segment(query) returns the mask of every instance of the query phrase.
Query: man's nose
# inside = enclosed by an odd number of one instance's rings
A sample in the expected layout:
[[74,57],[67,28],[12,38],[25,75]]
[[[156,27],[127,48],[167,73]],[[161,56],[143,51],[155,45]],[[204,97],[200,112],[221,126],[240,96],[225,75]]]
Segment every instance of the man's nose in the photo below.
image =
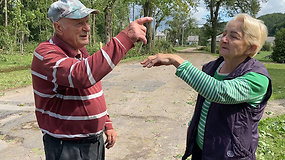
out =
[[87,23],[85,23],[84,27],[83,25],[83,30],[89,32],[91,29],[89,24]]

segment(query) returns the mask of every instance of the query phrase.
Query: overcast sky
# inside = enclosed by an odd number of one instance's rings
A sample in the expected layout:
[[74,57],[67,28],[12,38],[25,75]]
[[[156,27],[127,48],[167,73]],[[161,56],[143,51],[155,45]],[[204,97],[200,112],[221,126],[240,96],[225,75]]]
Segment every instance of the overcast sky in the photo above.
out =
[[[285,13],[285,0],[268,0],[268,2],[266,3],[262,3],[261,5],[261,9],[257,15],[257,17],[267,14],[274,13]],[[195,18],[200,25],[205,23],[206,21],[206,16],[209,15],[209,11],[205,8],[205,5],[201,3],[197,9],[198,11],[199,12],[193,13],[193,17],[195,17]]]

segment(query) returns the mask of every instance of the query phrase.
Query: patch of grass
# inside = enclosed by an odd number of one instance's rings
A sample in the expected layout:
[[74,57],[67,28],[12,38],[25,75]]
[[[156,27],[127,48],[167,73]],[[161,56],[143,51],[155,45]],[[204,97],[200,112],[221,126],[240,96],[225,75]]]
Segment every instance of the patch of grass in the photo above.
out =
[[121,60],[120,62],[125,63],[125,62],[136,61],[143,61],[144,60],[149,56],[151,55],[140,55],[142,56],[129,57]]
[[279,99],[285,99],[285,83],[284,78],[285,68],[285,64],[269,63],[265,63],[265,67],[266,67],[270,75],[272,80],[273,92],[272,96],[271,97],[272,100]]
[[259,130],[260,136],[258,148],[256,154],[258,160],[269,160],[267,159],[278,160],[285,159],[285,154],[284,150],[285,142],[285,114],[272,118],[268,118],[264,120],[262,120],[259,124]]
[[31,54],[26,54],[22,55],[18,54],[5,54],[1,53],[0,56],[0,73],[2,72],[6,72],[18,70],[24,70],[30,68],[30,67],[32,60],[33,55]]
[[273,62],[273,60],[269,57],[271,57],[272,51],[262,51],[258,53],[254,58],[262,62]]
[[189,48],[189,46],[187,47],[174,47],[174,50],[178,51]]
[[7,72],[0,73],[0,91],[15,88],[24,87],[30,85],[31,85],[32,81],[30,71],[30,69],[26,70],[21,70],[17,71]]
[[146,119],[145,122],[156,123],[157,121],[156,120]]

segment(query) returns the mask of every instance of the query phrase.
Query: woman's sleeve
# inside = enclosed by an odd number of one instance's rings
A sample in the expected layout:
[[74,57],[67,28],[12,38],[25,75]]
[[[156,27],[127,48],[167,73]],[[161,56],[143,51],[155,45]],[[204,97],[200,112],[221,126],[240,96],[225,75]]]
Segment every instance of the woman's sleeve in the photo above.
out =
[[236,104],[245,102],[254,104],[258,101],[263,98],[267,90],[268,85],[269,81],[267,77],[263,75],[256,73],[251,72],[241,77],[236,78],[231,80],[224,80],[220,81],[216,79],[201,71],[195,67],[194,67],[190,62],[186,61],[177,68],[176,75],[179,77],[196,90],[199,94],[213,102],[225,104]]

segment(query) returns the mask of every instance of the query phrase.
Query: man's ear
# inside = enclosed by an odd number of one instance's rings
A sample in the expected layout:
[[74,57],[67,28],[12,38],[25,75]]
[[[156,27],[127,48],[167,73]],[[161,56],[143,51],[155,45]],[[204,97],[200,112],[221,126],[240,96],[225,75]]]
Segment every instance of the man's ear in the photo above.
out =
[[63,29],[62,25],[58,22],[55,22],[53,23],[55,31],[58,35],[62,35],[63,33]]

